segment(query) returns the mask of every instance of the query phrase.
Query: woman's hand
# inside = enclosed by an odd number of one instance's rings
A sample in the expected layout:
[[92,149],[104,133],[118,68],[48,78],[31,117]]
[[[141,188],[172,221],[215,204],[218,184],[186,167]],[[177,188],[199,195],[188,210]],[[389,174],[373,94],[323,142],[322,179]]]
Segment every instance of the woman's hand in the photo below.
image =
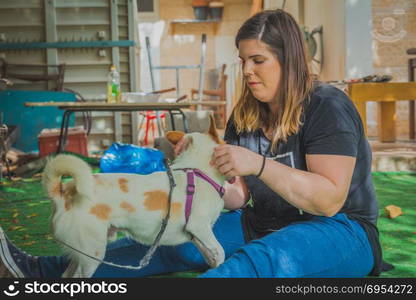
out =
[[187,146],[187,142],[185,137],[182,137],[173,147],[174,152],[174,156],[176,157],[181,154],[185,149],[186,151]]
[[235,176],[241,176],[254,175],[258,173],[261,167],[262,163],[262,156],[255,153],[243,147],[226,144],[222,144],[214,148],[213,158],[210,163],[216,167],[220,172],[228,178],[231,178]]

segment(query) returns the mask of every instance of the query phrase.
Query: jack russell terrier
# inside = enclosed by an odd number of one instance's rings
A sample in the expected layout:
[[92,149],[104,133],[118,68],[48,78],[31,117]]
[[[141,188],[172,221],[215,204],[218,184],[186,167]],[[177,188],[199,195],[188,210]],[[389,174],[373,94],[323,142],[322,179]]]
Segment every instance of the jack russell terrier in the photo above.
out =
[[[62,277],[91,277],[104,257],[108,238],[114,231],[119,229],[127,232],[131,238],[142,244],[151,245],[160,231],[162,222],[167,213],[170,203],[170,215],[159,245],[176,245],[190,241],[194,243],[210,266],[215,267],[224,262],[224,251],[214,235],[212,229],[224,206],[222,196],[225,177],[210,165],[214,147],[223,142],[212,124],[208,134],[196,133],[185,134],[175,131],[167,133],[167,139],[175,145],[184,135],[187,147],[171,164],[173,178],[176,184],[169,199],[171,185],[165,172],[155,172],[148,175],[117,173],[106,173],[92,174],[89,165],[79,158],[69,155],[58,155],[47,163],[43,177],[43,186],[52,200],[52,232],[55,239],[62,244],[63,250],[70,258],[70,263]],[[63,175],[71,175],[74,179],[66,183],[60,182]],[[189,182],[190,173],[196,173],[192,177],[193,184]]]

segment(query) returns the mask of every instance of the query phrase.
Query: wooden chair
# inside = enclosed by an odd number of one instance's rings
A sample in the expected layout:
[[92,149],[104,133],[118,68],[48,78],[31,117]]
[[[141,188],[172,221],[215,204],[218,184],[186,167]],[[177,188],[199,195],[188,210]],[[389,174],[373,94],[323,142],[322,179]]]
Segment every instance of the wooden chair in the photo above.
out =
[[[64,78],[65,70],[65,64],[54,65],[42,64],[21,64],[9,63],[4,59],[0,57],[0,78],[14,79],[18,79],[26,81],[34,82],[43,81],[50,81],[55,82],[55,86],[53,90],[58,91],[63,91]],[[37,73],[39,70],[44,71],[52,67],[57,69],[57,74],[28,74],[28,70],[36,70]]]
[[416,82],[382,82],[380,83],[349,83],[347,92],[353,102],[356,106],[362,120],[366,132],[367,132],[366,119],[366,102],[371,101],[376,101],[378,104],[377,123],[378,129],[378,140],[381,142],[396,142],[396,102],[411,99],[416,99]]
[[[219,78],[218,88],[214,90],[203,90],[201,94],[208,96],[217,97],[218,101],[222,102],[221,105],[203,105],[204,108],[208,108],[214,110],[214,116],[216,120],[216,124],[217,128],[221,129],[225,128],[226,123],[227,119],[226,110],[226,105],[224,105],[226,101],[226,89],[227,75],[225,75],[226,64],[222,64],[221,71]],[[198,96],[198,89],[191,89],[191,100],[196,100],[195,95]],[[202,101],[207,100],[212,101],[215,99],[208,99],[204,98]]]
[[[409,136],[410,140],[414,140],[416,136],[415,131],[415,100],[410,100],[409,103]],[[408,61],[408,78],[409,82],[413,82],[415,81],[416,59],[416,58],[409,58]],[[416,55],[416,48],[411,48],[407,50],[407,54],[410,55]]]

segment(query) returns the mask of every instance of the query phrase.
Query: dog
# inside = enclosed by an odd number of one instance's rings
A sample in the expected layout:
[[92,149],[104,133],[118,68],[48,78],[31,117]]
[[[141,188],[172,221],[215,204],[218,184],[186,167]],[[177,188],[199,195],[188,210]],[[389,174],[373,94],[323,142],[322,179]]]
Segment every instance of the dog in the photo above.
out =
[[[216,132],[216,128],[211,124],[216,124],[215,119],[211,111],[202,111],[189,111],[184,113],[188,122],[188,127],[192,128],[192,132],[208,133],[211,129],[214,134]],[[154,139],[154,145],[153,147],[163,152],[166,158],[173,160],[175,157],[174,150],[171,142],[168,141],[167,138],[162,136]],[[183,126],[182,122],[175,122],[175,126],[181,128],[180,131],[182,131]],[[179,115],[178,119],[174,118],[175,121],[179,121]],[[169,124],[168,120],[165,121]]]
[[[70,258],[70,264],[61,277],[78,277],[87,278],[92,276],[100,262],[87,256],[88,255],[103,261],[109,234],[114,236],[114,231],[121,229],[127,232],[130,237],[141,244],[152,245],[161,227],[162,221],[167,214],[170,185],[166,172],[155,172],[148,175],[117,173],[103,173],[93,174],[88,164],[75,156],[59,154],[47,163],[43,176],[43,185],[52,201],[52,214],[51,227],[54,238],[62,244],[63,251]],[[159,243],[161,245],[176,245],[191,241],[199,250],[210,267],[216,267],[224,261],[224,251],[214,235],[212,229],[224,206],[223,200],[218,192],[205,180],[195,177],[195,192],[190,213],[187,220],[185,210],[186,199],[187,175],[181,168],[198,168],[222,187],[226,178],[214,167],[210,165],[214,147],[223,142],[219,137],[214,124],[208,134],[196,133],[167,132],[167,139],[175,145],[183,136],[186,140],[186,149],[176,157],[171,166],[172,174],[176,185],[173,189],[169,220]],[[62,183],[63,175],[71,175],[74,180]]]

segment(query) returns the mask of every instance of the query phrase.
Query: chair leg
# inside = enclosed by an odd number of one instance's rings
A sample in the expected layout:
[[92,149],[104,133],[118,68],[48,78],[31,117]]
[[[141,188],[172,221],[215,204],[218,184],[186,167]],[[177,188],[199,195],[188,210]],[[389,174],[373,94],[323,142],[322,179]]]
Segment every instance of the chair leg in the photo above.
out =
[[155,119],[153,119],[151,123],[152,131],[153,140],[156,138],[155,133]]
[[149,131],[150,119],[147,115],[146,117],[146,126],[145,130],[144,143],[145,146],[148,145],[148,135]]
[[226,128],[226,109],[224,105],[220,110],[221,112],[221,121],[223,128]]

